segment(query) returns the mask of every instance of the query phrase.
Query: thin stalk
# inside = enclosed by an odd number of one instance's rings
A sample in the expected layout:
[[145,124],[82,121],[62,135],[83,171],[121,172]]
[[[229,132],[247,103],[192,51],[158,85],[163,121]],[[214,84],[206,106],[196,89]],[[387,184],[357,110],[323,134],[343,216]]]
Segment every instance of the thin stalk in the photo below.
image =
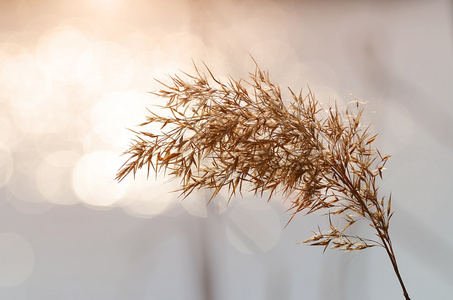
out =
[[[388,244],[384,242],[385,248],[390,259],[394,270],[398,279],[400,284],[403,291],[403,295],[404,295],[406,300],[410,300],[410,298],[407,291],[397,265],[396,258],[394,254],[390,239],[388,240]],[[382,239],[381,234],[380,237]]]
[[395,272],[400,284],[403,291],[403,294],[406,300],[410,300],[409,296],[398,268],[390,237],[386,237],[382,234],[381,230],[378,229],[378,225],[375,219],[369,210],[365,202],[357,191],[353,188],[353,184],[347,176],[343,169],[340,171],[340,177],[344,184],[349,188],[351,192],[357,200],[366,214],[368,215],[370,220],[373,224],[373,226],[376,230],[381,241],[380,245],[384,247],[389,258],[392,264],[392,266]]

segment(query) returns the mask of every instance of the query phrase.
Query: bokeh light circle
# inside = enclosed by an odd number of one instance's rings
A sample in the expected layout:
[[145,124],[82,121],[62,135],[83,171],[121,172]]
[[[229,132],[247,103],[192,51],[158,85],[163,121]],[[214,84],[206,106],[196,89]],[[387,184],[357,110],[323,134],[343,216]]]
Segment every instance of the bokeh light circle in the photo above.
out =
[[51,29],[40,39],[36,52],[36,58],[38,65],[47,78],[56,81],[60,81],[73,82],[78,79],[77,69],[79,61],[86,50],[90,45],[89,41],[83,32],[70,26],[60,26]]
[[109,152],[98,151],[89,153],[81,157],[77,162],[74,168],[72,181],[74,191],[83,203],[96,207],[109,207],[117,205],[119,200],[123,197],[126,192],[128,186],[125,184],[118,184],[114,177],[122,163],[119,155]]
[[108,122],[114,122],[124,127],[131,126],[135,126],[145,120],[145,116],[147,112],[146,108],[150,105],[155,97],[150,97],[150,95],[144,91],[132,90],[128,90],[124,91],[116,91],[104,93],[98,102],[92,107],[90,117],[91,124],[94,126],[101,123]]
[[145,218],[150,218],[159,215],[174,215],[182,212],[180,200],[175,192],[179,187],[176,181],[170,181],[162,175],[155,177],[155,173],[151,169],[149,178],[143,169],[136,174],[135,179],[131,176],[123,180],[120,184],[123,184],[125,180],[129,185],[128,193],[122,201],[122,207],[130,216]]
[[71,186],[72,170],[79,157],[74,151],[57,151],[46,156],[39,165],[36,172],[36,184],[39,191],[46,200],[52,203],[62,205],[69,205],[77,203],[77,199],[71,192]]
[[278,213],[266,202],[261,200],[243,201],[235,206],[228,215],[228,221],[226,229],[227,238],[234,247],[241,252],[250,254],[255,253],[262,253],[267,252],[273,248],[277,243],[280,237],[282,229],[282,225]]
[[228,205],[229,194],[227,189],[221,189],[217,195],[208,203],[208,202],[212,195],[213,191],[211,190],[196,190],[186,198],[182,199],[181,203],[185,210],[192,215],[199,217],[207,217],[208,213],[212,212],[217,214],[221,214],[227,211]]
[[1,89],[0,93],[10,95],[10,96],[22,91],[29,91],[31,87],[35,84],[34,81],[39,72],[35,63],[35,57],[22,45],[12,42],[7,42],[0,45],[0,60],[1,64],[0,69],[0,85]]
[[105,122],[99,124],[95,126],[85,135],[83,143],[84,149],[85,152],[102,151],[109,151],[122,152],[133,136],[130,131],[120,124],[116,122]]
[[91,45],[81,56],[76,69],[78,73],[78,77],[80,81],[87,90],[94,92],[118,90],[122,90],[128,87],[132,81],[134,76],[134,70],[133,61],[127,48],[116,42],[108,41],[110,42],[98,42]]
[[38,214],[42,214],[52,208],[53,204],[48,202],[41,194],[36,184],[36,174],[38,167],[41,162],[40,155],[37,151],[37,149],[29,149],[29,150],[17,153],[13,156],[14,164],[14,170],[8,182],[7,187],[9,193],[7,193],[10,205],[17,211],[26,214],[30,214],[34,215]]
[[13,173],[14,169],[14,163],[10,152],[4,145],[0,143],[0,188],[4,187],[7,184],[11,177]]
[[0,286],[7,287],[13,287],[18,285],[28,279],[34,269],[35,261],[34,252],[30,243],[22,236],[11,232],[0,233]]

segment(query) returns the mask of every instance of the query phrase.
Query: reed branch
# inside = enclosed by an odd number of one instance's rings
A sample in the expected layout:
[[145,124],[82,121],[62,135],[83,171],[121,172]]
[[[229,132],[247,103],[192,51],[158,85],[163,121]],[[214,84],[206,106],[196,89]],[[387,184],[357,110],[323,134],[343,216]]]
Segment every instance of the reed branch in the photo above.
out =
[[[325,231],[314,231],[314,236],[302,242],[315,246],[335,248],[347,251],[361,250],[377,246],[383,247],[389,257],[406,299],[409,297],[399,272],[389,233],[389,222],[393,214],[391,207],[391,197],[378,197],[378,180],[382,178],[384,167],[390,156],[383,156],[373,145],[377,136],[371,134],[369,126],[365,127],[361,119],[364,107],[357,101],[341,111],[336,105],[323,109],[310,89],[304,94],[288,89],[289,101],[284,98],[279,86],[271,82],[268,73],[263,71],[257,66],[247,80],[230,78],[225,82],[218,80],[206,66],[207,74],[202,72],[195,65],[195,75],[183,73],[186,78],[176,75],[170,76],[171,84],[161,83],[164,88],[152,94],[167,100],[162,108],[167,112],[166,116],[151,111],[140,127],[144,128],[150,124],[160,124],[160,132],[141,130],[134,131],[136,136],[126,153],[128,158],[119,171],[116,178],[120,180],[144,167],[155,172],[163,170],[170,176],[181,179],[180,193],[185,198],[197,189],[212,189],[210,201],[223,189],[228,189],[230,199],[243,192],[246,186],[255,194],[269,193],[269,198],[278,193],[291,202],[289,223],[300,211],[309,214],[322,210],[328,217],[330,228]],[[350,233],[352,227],[359,222],[367,222],[376,231],[376,238],[364,238]]]

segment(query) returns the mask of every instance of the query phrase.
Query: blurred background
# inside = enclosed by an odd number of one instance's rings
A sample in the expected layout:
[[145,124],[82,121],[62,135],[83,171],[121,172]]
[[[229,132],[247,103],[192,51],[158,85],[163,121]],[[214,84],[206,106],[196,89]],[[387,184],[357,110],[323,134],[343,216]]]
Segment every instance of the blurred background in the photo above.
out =
[[[377,145],[382,153],[392,155],[379,190],[384,195],[392,194],[395,212],[390,231],[401,272],[412,299],[447,299],[453,292],[452,185],[453,149],[452,119],[453,115],[453,7],[451,1],[391,1],[231,0],[225,1],[203,0],[79,0],[0,0],[0,299],[382,299],[403,299],[399,284],[384,250],[376,247],[359,253],[346,253],[296,244],[312,235],[310,231],[329,226],[324,216],[298,216],[284,229],[290,216],[281,198],[275,197],[270,203],[246,193],[244,199],[233,199],[228,208],[224,196],[220,195],[206,208],[209,192],[199,192],[182,202],[172,190],[178,189],[178,182],[162,177],[146,179],[145,173],[118,183],[113,178],[125,158],[121,156],[133,136],[129,130],[145,120],[146,108],[163,101],[146,92],[160,88],[154,77],[165,82],[169,75],[194,72],[192,61],[199,65],[205,62],[218,77],[243,77],[255,69],[251,54],[263,70],[268,70],[273,81],[296,90],[310,88],[326,107],[336,101],[341,106],[357,100],[367,103],[365,118],[379,134]],[[366,224],[356,232],[369,232]]]

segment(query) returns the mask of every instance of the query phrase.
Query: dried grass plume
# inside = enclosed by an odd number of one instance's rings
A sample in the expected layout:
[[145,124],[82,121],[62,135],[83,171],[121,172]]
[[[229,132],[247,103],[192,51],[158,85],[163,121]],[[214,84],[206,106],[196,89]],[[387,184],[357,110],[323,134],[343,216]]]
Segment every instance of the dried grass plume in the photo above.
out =
[[[379,246],[384,248],[389,257],[406,299],[410,299],[399,272],[389,233],[389,222],[393,214],[391,207],[391,197],[378,197],[378,182],[382,177],[383,168],[390,156],[384,156],[372,145],[377,136],[369,134],[369,128],[361,124],[362,109],[359,102],[341,112],[336,106],[323,109],[310,90],[306,94],[290,92],[291,97],[290,104],[284,101],[280,87],[270,81],[269,75],[257,66],[247,80],[229,78],[227,83],[216,78],[206,66],[207,75],[195,67],[195,75],[186,74],[187,80],[176,75],[171,77],[171,84],[162,84],[163,88],[154,94],[167,100],[163,108],[168,111],[168,116],[162,116],[150,111],[146,122],[139,125],[160,124],[161,132],[135,131],[136,136],[126,153],[129,157],[117,174],[118,181],[144,167],[156,171],[164,170],[171,176],[181,178],[181,195],[187,196],[197,189],[207,188],[213,191],[211,199],[223,188],[228,189],[230,198],[242,193],[245,185],[252,188],[252,192],[260,194],[268,191],[271,196],[278,192],[291,200],[292,218],[301,212],[308,214],[318,211],[326,212],[331,227],[326,231],[314,231],[314,235],[303,242],[311,245],[335,248],[350,251]],[[366,238],[348,234],[350,228],[358,221],[367,222],[375,231],[376,238]],[[340,227],[331,222],[334,218],[343,220]]]

